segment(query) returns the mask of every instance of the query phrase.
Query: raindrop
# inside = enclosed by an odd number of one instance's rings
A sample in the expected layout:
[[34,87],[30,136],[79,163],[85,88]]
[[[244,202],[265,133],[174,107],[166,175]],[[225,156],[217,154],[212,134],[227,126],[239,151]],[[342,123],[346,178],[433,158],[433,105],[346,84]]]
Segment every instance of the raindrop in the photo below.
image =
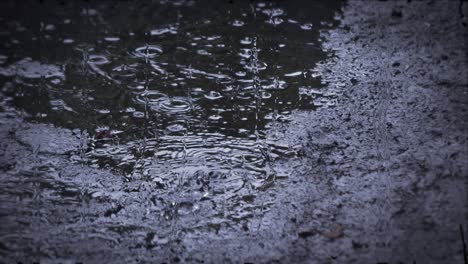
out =
[[97,65],[101,65],[109,63],[109,61],[105,56],[97,55],[90,55],[89,54],[88,63]]
[[181,132],[186,130],[186,129],[183,125],[179,124],[174,124],[167,127],[168,132],[169,131],[172,132]]
[[237,77],[238,76],[241,77],[245,77],[246,76],[246,72],[244,71],[239,71],[235,73]]
[[104,40],[110,42],[116,42],[120,40],[120,38],[118,37],[105,37]]
[[202,50],[197,50],[197,54],[206,56],[210,56],[213,55],[209,52],[205,50],[201,49]]
[[133,117],[138,118],[142,118],[146,115],[144,113],[139,111],[135,111],[134,113],[133,111]]
[[98,112],[100,114],[109,114],[110,112],[110,110],[106,109],[97,109],[96,112]]
[[214,91],[210,91],[209,94],[206,94],[205,97],[206,98],[210,100],[215,100],[219,99],[223,97],[219,92]]
[[132,53],[135,57],[144,58],[154,58],[163,52],[161,48],[161,47],[154,45],[147,45],[145,46],[139,47]]
[[240,40],[240,42],[241,44],[246,45],[251,45],[253,40],[251,39],[253,38],[246,37]]
[[238,20],[234,20],[232,23],[233,26],[238,27],[242,27],[245,23],[242,21]]
[[262,99],[268,99],[272,97],[272,94],[268,92],[264,91],[263,93],[262,91]]
[[304,24],[300,26],[301,29],[306,30],[311,30],[313,26],[311,23],[306,23],[308,24]]
[[218,120],[222,119],[222,116],[218,115],[210,115],[208,119],[211,120]]

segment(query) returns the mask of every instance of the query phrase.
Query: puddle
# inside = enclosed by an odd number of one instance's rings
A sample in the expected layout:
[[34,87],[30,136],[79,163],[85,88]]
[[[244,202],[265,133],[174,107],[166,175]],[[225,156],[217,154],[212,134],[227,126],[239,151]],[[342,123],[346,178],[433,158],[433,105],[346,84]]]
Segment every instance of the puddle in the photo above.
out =
[[322,3],[311,1],[296,2],[196,1],[140,1],[112,3],[67,3],[52,2],[42,5],[38,1],[25,4],[12,2],[1,3],[1,27],[0,78],[4,94],[12,99],[13,105],[27,113],[30,121],[52,124],[72,130],[86,141],[71,157],[71,161],[99,168],[109,168],[131,182],[149,182],[158,187],[152,191],[161,197],[153,202],[165,219],[170,220],[175,215],[191,217],[196,213],[245,231],[249,219],[264,212],[274,200],[273,194],[256,201],[257,197],[275,186],[276,182],[288,177],[288,169],[275,166],[275,159],[296,155],[296,147],[279,144],[265,132],[276,122],[289,122],[291,110],[333,106],[337,95],[322,92],[323,82],[314,70],[316,64],[331,56],[321,49],[320,30],[335,26],[333,18],[342,5],[341,1]]
[[[228,146],[225,152],[229,159],[245,155],[261,158],[259,148],[274,152],[274,145],[265,144],[265,129],[274,122],[287,122],[293,109],[309,109],[333,103],[334,95],[321,94],[321,80],[312,70],[316,63],[326,58],[319,41],[319,30],[332,26],[332,18],[340,3],[281,4],[261,2],[249,3],[217,3],[182,1],[147,4],[143,2],[103,4],[85,7],[75,4],[36,6],[41,11],[27,20],[3,15],[7,27],[2,35],[4,64],[0,67],[0,74],[4,81],[14,81],[6,93],[12,96],[17,107],[24,109],[37,121],[51,123],[64,127],[86,129],[94,140],[99,131],[109,130],[105,144],[95,144],[87,155],[91,163],[108,164],[117,169],[125,167],[124,173],[131,173],[137,159],[138,146],[147,141],[145,156],[154,158],[163,153],[173,152],[169,156],[180,159],[179,147],[185,147],[187,153],[212,153],[207,155],[219,160],[219,152],[206,150],[215,147]],[[9,3],[2,9],[23,12],[31,6]],[[114,148],[120,149],[121,155],[114,155]],[[122,15],[126,16],[125,25],[121,19]],[[50,13],[56,9],[56,16]]]

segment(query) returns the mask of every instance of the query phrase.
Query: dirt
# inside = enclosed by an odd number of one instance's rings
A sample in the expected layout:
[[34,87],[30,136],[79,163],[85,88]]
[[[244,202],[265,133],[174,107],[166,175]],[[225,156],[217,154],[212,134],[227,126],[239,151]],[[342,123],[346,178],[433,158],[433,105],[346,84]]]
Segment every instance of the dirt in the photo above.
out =
[[[296,203],[307,204],[299,216],[294,216],[300,227],[316,229],[335,223],[344,225],[344,235],[340,240],[328,241],[319,235],[300,242],[295,251],[302,252],[304,259],[314,259],[319,263],[463,263],[463,256],[460,224],[466,232],[467,206],[466,178],[467,174],[467,103],[466,30],[457,14],[459,4],[455,1],[386,2],[372,3],[351,1],[344,11],[341,29],[327,33],[325,47],[336,51],[337,59],[319,67],[325,79],[332,83],[345,83],[344,88],[330,87],[341,94],[337,106],[331,109],[321,109],[311,114],[304,112],[297,113],[295,124],[284,128],[285,139],[304,144],[305,157],[297,164],[295,178],[307,192]],[[303,131],[299,138],[296,131]]]
[[[458,1],[350,1],[343,9],[340,28],[323,32],[323,48],[333,50],[336,56],[317,66],[316,71],[328,85],[328,92],[338,94],[338,103],[334,106],[319,108],[316,112],[297,111],[286,125],[277,124],[271,130],[270,138],[281,144],[302,147],[295,157],[287,157],[275,163],[276,168],[289,168],[287,180],[276,181],[271,191],[257,197],[259,216],[248,222],[242,232],[212,221],[209,226],[192,227],[199,216],[176,218],[182,211],[168,203],[163,210],[152,210],[160,205],[153,198],[153,190],[158,188],[158,182],[132,181],[106,170],[89,167],[81,163],[85,133],[46,125],[29,123],[2,98],[0,136],[0,187],[1,193],[0,262],[82,263],[148,263],[152,262],[229,263],[463,263],[463,255],[460,225],[464,228],[466,239],[468,154],[467,141],[468,80],[465,32]],[[262,205],[270,202],[268,211],[262,212]],[[466,15],[468,6],[465,2],[461,8]],[[191,226],[191,232],[183,231]]]

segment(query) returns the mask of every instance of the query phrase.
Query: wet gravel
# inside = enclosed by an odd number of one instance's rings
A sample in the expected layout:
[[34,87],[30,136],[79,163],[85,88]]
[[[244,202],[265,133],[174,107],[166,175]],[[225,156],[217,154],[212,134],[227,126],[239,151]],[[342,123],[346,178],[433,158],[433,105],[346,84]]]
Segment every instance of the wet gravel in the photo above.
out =
[[[271,164],[271,168],[284,177],[271,181],[271,186],[255,193],[255,201],[248,192],[226,198],[224,214],[214,215],[212,199],[204,198],[208,177],[214,186],[223,179],[223,173],[193,176],[193,181],[159,197],[153,194],[164,182],[132,180],[104,169],[93,168],[83,163],[86,132],[26,122],[5,96],[1,96],[0,137],[0,262],[82,263],[140,263],[158,262],[217,263],[221,262],[286,263],[463,263],[460,224],[466,232],[467,207],[466,178],[468,170],[467,127],[468,93],[465,30],[458,12],[458,1],[417,1],[377,2],[351,1],[344,7],[340,26],[336,29],[323,31],[324,49],[333,51],[336,56],[322,62],[314,70],[327,85],[327,92],[340,98],[335,106],[323,107],[313,111],[293,111],[290,123],[276,124],[268,130],[268,136],[279,146],[298,146],[294,151]],[[236,212],[229,199],[253,208]],[[227,182],[230,188],[249,180]],[[225,223],[228,216],[234,224],[230,226]],[[201,220],[204,215],[209,215],[209,221]]]

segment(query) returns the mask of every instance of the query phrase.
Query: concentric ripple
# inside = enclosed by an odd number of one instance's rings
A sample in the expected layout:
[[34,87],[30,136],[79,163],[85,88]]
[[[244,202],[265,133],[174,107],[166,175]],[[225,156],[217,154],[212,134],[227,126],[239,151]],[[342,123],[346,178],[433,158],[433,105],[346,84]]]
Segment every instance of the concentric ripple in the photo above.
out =
[[[89,199],[91,204],[113,208],[88,214],[80,207],[75,222],[97,215],[106,217],[104,221],[93,221],[110,229],[135,223],[137,231],[157,229],[152,236],[147,234],[131,241],[145,241],[135,247],[149,247],[173,242],[180,235],[193,236],[231,232],[239,234],[256,230],[252,223],[261,223],[261,218],[275,201],[277,192],[286,181],[290,168],[280,168],[278,159],[299,155],[299,146],[280,145],[270,137],[270,129],[280,122],[289,122],[290,113],[298,109],[313,110],[319,107],[333,107],[337,102],[337,93],[323,91],[324,81],[344,86],[335,80],[322,80],[321,74],[315,70],[317,64],[332,57],[320,49],[321,29],[331,23],[323,23],[322,2],[305,0],[300,6],[289,1],[237,1],[230,5],[228,1],[157,0],[153,1],[123,1],[77,4],[78,9],[57,7],[56,17],[47,17],[46,12],[36,17],[17,16],[12,20],[7,16],[2,17],[6,29],[1,33],[0,76],[3,91],[20,110],[22,117],[71,129],[80,140],[73,151],[67,151],[63,158],[80,168],[107,168],[120,176],[122,186],[114,186],[118,181],[114,178],[105,184],[114,188],[118,194],[105,195],[99,177],[85,179],[98,190],[86,194],[87,186],[69,187],[78,207],[88,203],[81,200]],[[49,173],[57,173],[52,170],[40,172],[40,177],[28,177],[35,173],[32,169],[27,178],[42,179]],[[49,195],[71,201],[71,197],[60,197],[63,188]],[[29,9],[32,2],[23,5],[20,0],[14,7]],[[105,235],[113,241],[119,241],[124,236]],[[35,195],[28,186],[23,192]],[[307,10],[321,10],[312,16]],[[54,182],[62,177],[53,174]],[[326,16],[334,17],[335,9]],[[120,209],[126,202],[132,205]],[[87,221],[83,227],[89,230]]]
[[134,50],[131,54],[132,55],[139,58],[144,58],[151,59],[156,57],[162,53],[163,51],[161,47],[156,45],[144,45],[146,46],[139,47]]

